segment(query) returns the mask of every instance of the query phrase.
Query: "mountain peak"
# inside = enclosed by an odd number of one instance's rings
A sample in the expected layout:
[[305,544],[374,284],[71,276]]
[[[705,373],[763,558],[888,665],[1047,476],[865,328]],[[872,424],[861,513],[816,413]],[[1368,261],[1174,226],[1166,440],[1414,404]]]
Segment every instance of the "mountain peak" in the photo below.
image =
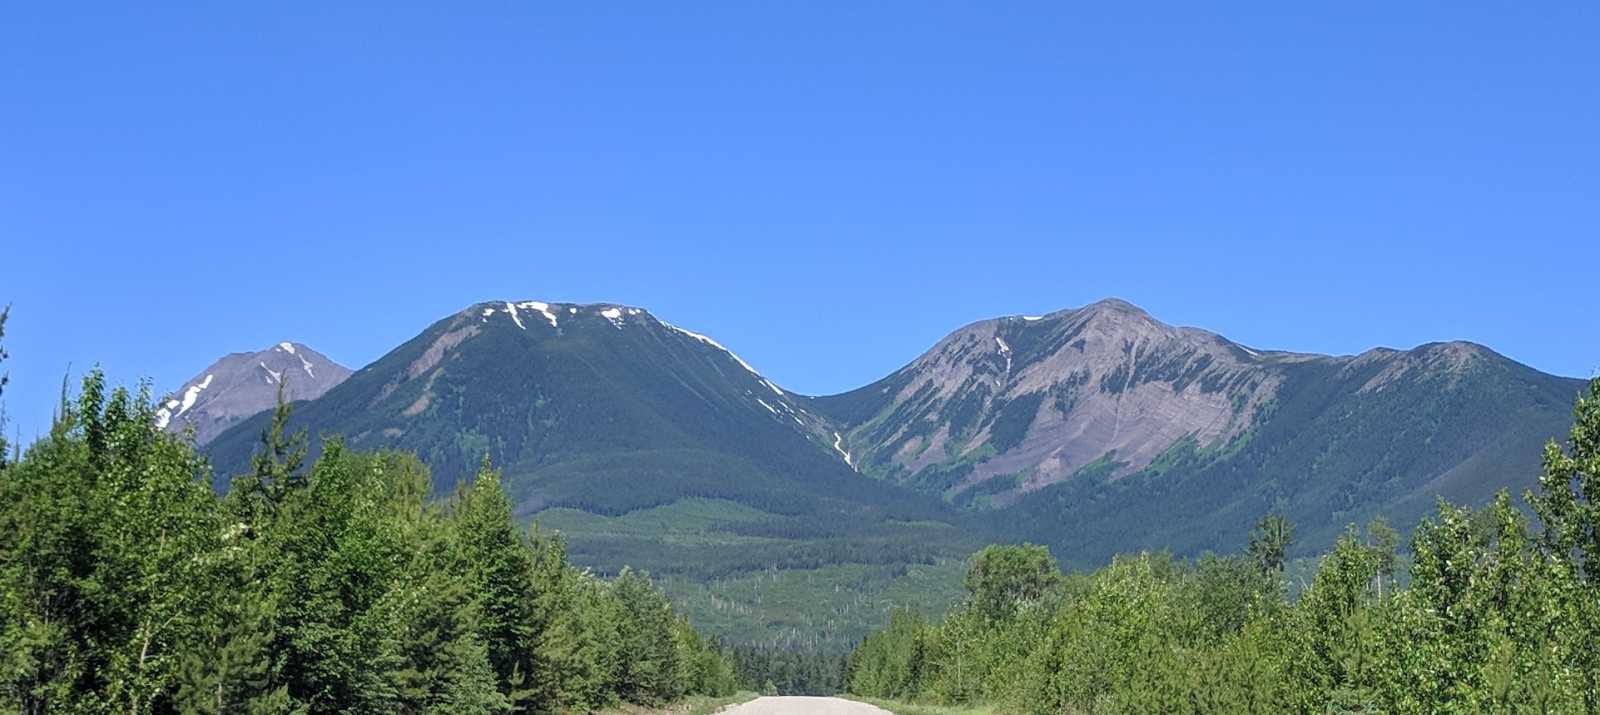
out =
[[536,324],[547,324],[551,329],[562,329],[562,320],[591,315],[603,318],[619,329],[623,327],[628,318],[652,317],[645,309],[616,303],[569,303],[528,300],[516,301],[506,300],[475,303],[462,311],[462,315],[476,315],[481,323],[487,323],[497,315],[505,316],[501,320],[508,320],[517,327],[526,330],[529,326],[523,319],[530,319]]
[[174,433],[193,426],[197,443],[205,444],[227,427],[238,421],[275,406],[280,385],[289,401],[313,399],[346,379],[353,372],[302,343],[283,341],[255,352],[231,353],[218,360],[161,401],[156,412],[157,426]]
[[1084,306],[1081,310],[1095,312],[1109,312],[1126,313],[1142,315],[1149,315],[1146,311],[1131,303],[1122,299],[1114,297],[1107,297]]

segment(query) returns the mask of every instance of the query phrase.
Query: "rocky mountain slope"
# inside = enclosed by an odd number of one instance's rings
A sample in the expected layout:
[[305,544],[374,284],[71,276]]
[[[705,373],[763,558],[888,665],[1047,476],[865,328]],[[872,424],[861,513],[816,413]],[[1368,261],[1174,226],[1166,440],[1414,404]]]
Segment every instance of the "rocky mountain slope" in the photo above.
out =
[[978,322],[954,332],[912,363],[883,380],[850,393],[816,400],[817,407],[838,419],[845,429],[843,442],[869,475],[942,493],[950,499],[1002,506],[1114,456],[1105,476],[1115,479],[1145,467],[1179,439],[1194,439],[1201,448],[1218,449],[1245,435],[1283,381],[1281,375],[1262,366],[1304,357],[1279,353],[1268,356],[1203,331],[1165,326],[1130,304],[1110,299],[1084,308],[1037,317],[1009,317]]
[[1044,316],[999,318],[964,326],[898,372],[856,391],[812,400],[811,409],[832,419],[864,474],[932,493],[973,509],[1003,509],[1022,537],[1049,540],[1094,559],[1127,548],[1232,548],[1260,513],[1285,510],[1303,524],[1307,544],[1321,548],[1343,524],[1383,513],[1408,526],[1439,496],[1477,503],[1499,488],[1530,486],[1542,440],[1562,433],[1581,382],[1539,373],[1481,346],[1462,342],[1428,344],[1409,350],[1375,349],[1357,356],[1311,355],[1249,348],[1203,330],[1169,326],[1124,301],[1109,300]]
[[195,441],[203,446],[233,424],[275,406],[280,385],[289,401],[315,399],[350,376],[352,371],[303,344],[286,341],[257,352],[229,354],[215,362],[160,402],[156,415],[158,424],[167,431],[178,432],[193,429]]

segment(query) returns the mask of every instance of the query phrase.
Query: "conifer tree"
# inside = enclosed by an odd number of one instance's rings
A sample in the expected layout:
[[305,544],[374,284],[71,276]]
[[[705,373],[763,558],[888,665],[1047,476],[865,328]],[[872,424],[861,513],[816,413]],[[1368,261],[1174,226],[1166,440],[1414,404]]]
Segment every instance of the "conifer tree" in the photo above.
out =
[[[6,423],[6,418],[3,399],[0,399],[0,469],[4,469],[7,463],[8,447],[4,434]],[[5,325],[9,316],[10,304],[0,309],[0,366],[4,363],[9,356],[4,347]],[[9,373],[0,369],[0,398],[3,398],[4,389],[9,382]]]
[[1287,551],[1293,540],[1294,530],[1293,524],[1284,516],[1276,514],[1269,514],[1262,517],[1250,535],[1248,552],[1264,572],[1281,573],[1286,563]]
[[528,546],[513,525],[510,502],[501,485],[500,476],[485,457],[474,481],[462,494],[457,507],[456,528],[458,548],[469,572],[468,576],[479,612],[479,633],[486,646],[490,663],[500,684],[500,690],[519,712],[535,707],[539,689],[533,681],[539,669],[534,658],[538,635],[536,619],[540,596],[534,587],[534,562]]

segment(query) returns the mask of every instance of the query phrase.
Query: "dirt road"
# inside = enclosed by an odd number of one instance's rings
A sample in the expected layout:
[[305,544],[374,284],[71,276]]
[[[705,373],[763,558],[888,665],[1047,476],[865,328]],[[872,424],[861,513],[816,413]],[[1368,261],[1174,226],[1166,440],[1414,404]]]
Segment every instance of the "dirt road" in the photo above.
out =
[[888,711],[866,704],[838,698],[820,697],[763,697],[724,711],[722,715],[889,715]]

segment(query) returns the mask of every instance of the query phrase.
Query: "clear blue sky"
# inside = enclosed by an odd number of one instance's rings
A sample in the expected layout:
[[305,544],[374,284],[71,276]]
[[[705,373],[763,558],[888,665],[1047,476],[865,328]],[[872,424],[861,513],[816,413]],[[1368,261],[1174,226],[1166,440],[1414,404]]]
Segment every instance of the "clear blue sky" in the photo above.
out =
[[781,385],[812,394],[850,389],[891,371],[961,324],[994,315],[1042,312],[1119,295],[1169,322],[1207,327],[1253,346],[1338,353],[1456,338],[1475,340],[1546,371],[1587,377],[1600,367],[1600,4],[1411,3],[1160,6],[888,3],[431,3],[431,8],[343,3],[17,4],[0,24],[0,301],[15,303],[7,338],[13,382],[4,399],[24,438],[45,427],[64,372],[100,363],[120,382],[147,376],[168,390],[221,354],[299,339],[356,368],[469,302],[499,298],[626,302],[720,339]]

